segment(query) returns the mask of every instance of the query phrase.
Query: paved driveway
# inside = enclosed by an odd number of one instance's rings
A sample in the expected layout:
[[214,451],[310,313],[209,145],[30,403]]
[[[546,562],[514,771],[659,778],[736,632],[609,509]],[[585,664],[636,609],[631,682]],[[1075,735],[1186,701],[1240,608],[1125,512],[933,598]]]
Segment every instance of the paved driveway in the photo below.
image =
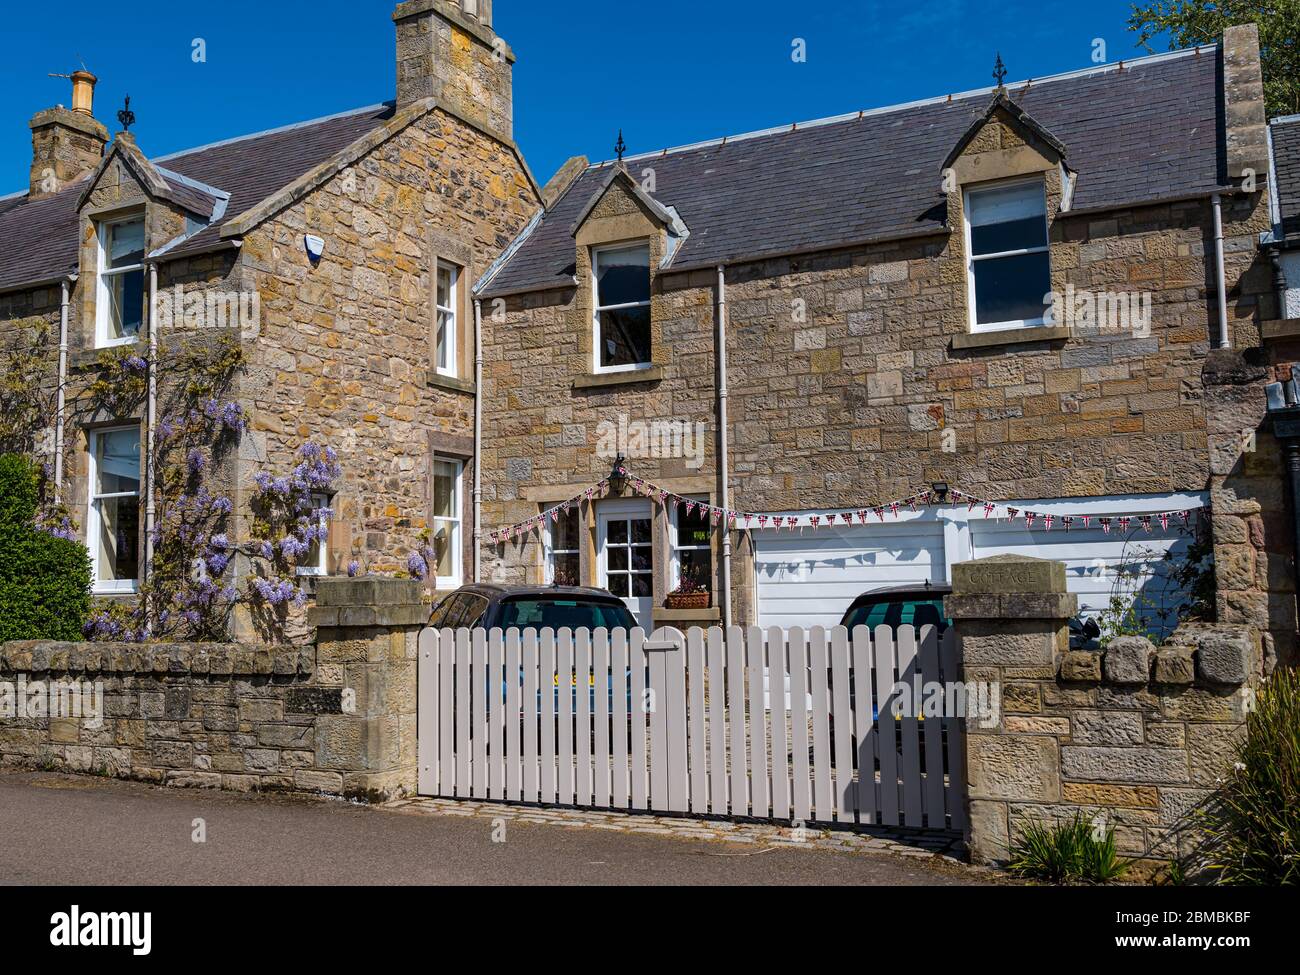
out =
[[[505,842],[494,842],[491,819],[412,815],[342,802],[174,789],[55,773],[0,772],[0,883],[88,885],[159,884],[513,884],[685,884],[952,885],[988,883],[988,874],[935,859],[918,859],[887,853],[853,853],[767,847],[514,822],[506,824]],[[201,818],[206,841],[194,842],[195,820]]]

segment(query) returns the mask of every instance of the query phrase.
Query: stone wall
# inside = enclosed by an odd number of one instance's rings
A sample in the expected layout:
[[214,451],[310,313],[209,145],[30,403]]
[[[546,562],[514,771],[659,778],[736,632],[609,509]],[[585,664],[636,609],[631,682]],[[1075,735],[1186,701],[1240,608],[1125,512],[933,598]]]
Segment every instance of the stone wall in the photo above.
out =
[[1185,624],[1159,649],[1140,636],[1113,639],[1103,652],[1070,649],[1066,621],[1077,609],[1077,598],[1066,593],[1063,563],[1002,556],[957,565],[947,610],[956,623],[964,681],[999,685],[1001,704],[997,720],[967,721],[966,755],[970,825],[968,843],[974,861],[1000,864],[1027,822],[1064,822],[1077,814],[1114,832],[1119,853],[1137,860],[1137,874],[1151,874],[1194,848],[1195,828],[1190,814],[1207,798],[1233,760],[1233,748],[1243,726],[1250,691],[1263,669],[1258,634],[1247,626]]
[[[0,646],[0,764],[91,773],[169,785],[252,791],[306,791],[378,799],[415,792],[416,637],[427,617],[418,581],[386,579],[338,580],[321,582],[321,638],[317,648],[243,644],[137,644],[13,642]],[[17,707],[18,695],[26,702],[56,682],[84,682],[92,692],[79,717]]]

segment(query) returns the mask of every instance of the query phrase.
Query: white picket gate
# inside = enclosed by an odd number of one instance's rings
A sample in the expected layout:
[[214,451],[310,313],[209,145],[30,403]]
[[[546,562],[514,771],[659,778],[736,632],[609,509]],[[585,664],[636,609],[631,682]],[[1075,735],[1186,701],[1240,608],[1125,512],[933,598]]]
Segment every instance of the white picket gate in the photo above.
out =
[[424,795],[612,809],[766,818],[781,821],[863,823],[959,830],[964,827],[963,724],[957,717],[918,718],[910,707],[896,718],[892,704],[899,687],[958,681],[954,631],[881,627],[873,634],[866,628],[748,629],[635,630],[424,630],[419,641],[419,792]]

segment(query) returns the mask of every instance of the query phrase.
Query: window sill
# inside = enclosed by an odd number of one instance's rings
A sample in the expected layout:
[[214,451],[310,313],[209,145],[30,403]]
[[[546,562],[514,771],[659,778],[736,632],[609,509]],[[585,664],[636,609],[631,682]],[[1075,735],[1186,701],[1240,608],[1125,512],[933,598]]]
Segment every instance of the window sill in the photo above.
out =
[[713,622],[721,620],[720,608],[716,607],[693,609],[670,609],[663,607],[655,607],[652,613],[655,625],[668,624],[682,622]]
[[657,365],[644,369],[610,372],[594,373],[578,377],[573,383],[574,390],[599,388],[661,381],[665,375],[663,367]]
[[1300,336],[1300,318],[1267,320],[1261,323],[1261,334],[1263,339],[1282,339]]
[[452,392],[462,393],[472,395],[476,395],[476,387],[473,382],[439,373],[433,369],[429,369],[427,376],[427,382],[429,386]]
[[953,337],[952,346],[954,350],[987,348],[1040,342],[1061,341],[1069,340],[1071,334],[1068,326],[1053,326],[1041,325],[992,331],[961,334]]

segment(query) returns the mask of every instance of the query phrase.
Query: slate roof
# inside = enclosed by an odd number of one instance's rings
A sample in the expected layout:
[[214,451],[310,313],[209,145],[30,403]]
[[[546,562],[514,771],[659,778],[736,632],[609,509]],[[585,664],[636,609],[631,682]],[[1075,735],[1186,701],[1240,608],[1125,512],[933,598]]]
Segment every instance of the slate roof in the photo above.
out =
[[[653,167],[658,203],[675,208],[691,232],[670,264],[677,270],[944,230],[945,214],[939,176],[945,157],[990,104],[992,89],[717,141],[624,159],[633,176]],[[1088,210],[1205,194],[1219,187],[1222,162],[1219,132],[1217,47],[1206,47],[1007,86],[1011,99],[1064,145],[1068,168],[1078,173],[1072,210]],[[609,162],[592,166],[578,178],[483,289],[485,296],[570,285],[575,261],[571,225],[608,173]]]
[[1270,124],[1278,213],[1282,236],[1291,239],[1300,239],[1300,115],[1275,120]]
[[[217,211],[218,218],[199,233],[166,251],[167,259],[184,257],[219,243],[222,224],[263,200],[392,117],[395,108],[389,103],[151,159],[177,200],[206,219]],[[48,198],[30,202],[25,194],[0,198],[0,292],[51,280],[77,269],[78,233],[77,202],[86,185],[83,180]],[[230,195],[227,202],[193,185],[194,181]]]

